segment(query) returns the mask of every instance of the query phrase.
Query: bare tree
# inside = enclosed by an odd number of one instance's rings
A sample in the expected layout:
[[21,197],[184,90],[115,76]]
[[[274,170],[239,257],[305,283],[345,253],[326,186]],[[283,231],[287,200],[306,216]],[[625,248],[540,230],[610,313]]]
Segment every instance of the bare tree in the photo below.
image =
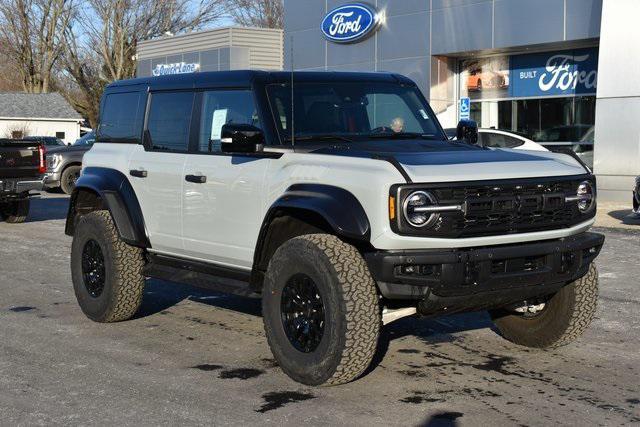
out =
[[283,0],[228,0],[229,12],[236,23],[249,27],[274,28],[283,28],[284,24],[284,9]]
[[0,41],[2,50],[21,77],[23,90],[30,93],[48,92],[53,78],[54,67],[63,51],[63,31],[69,25],[73,7],[73,0],[0,0]]
[[136,69],[136,50],[139,41],[161,36],[167,33],[175,34],[194,30],[211,24],[223,16],[225,12],[225,0],[86,0],[85,6],[77,15],[76,25],[69,25],[65,31],[66,49],[64,57],[64,70],[60,85],[61,91],[80,113],[87,118],[93,127],[97,121],[98,105],[104,86],[111,81],[134,77]]

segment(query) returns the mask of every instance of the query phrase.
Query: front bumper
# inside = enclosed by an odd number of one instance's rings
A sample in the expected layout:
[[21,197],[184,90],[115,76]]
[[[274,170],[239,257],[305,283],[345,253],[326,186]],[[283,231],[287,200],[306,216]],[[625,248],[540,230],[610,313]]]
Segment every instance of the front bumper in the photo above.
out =
[[55,188],[60,187],[60,182],[61,174],[58,172],[50,172],[48,171],[44,176],[44,187],[47,188]]
[[429,304],[434,311],[444,310],[457,311],[475,308],[480,309],[494,304],[498,306],[528,298],[548,294],[581,277],[588,271],[589,265],[598,255],[604,241],[604,236],[596,233],[586,232],[569,237],[533,243],[515,244],[463,249],[439,250],[378,251],[365,254],[365,260],[384,298],[399,300],[419,300]]
[[43,180],[40,178],[23,178],[17,179],[14,178],[10,179],[0,179],[0,197],[13,197],[20,196],[31,191],[41,191],[43,188]]

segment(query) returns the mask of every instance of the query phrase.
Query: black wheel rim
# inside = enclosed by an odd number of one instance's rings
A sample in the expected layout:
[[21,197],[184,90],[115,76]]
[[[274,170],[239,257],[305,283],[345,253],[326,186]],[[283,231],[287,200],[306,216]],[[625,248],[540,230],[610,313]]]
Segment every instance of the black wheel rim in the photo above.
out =
[[91,239],[85,243],[82,254],[82,270],[84,285],[91,296],[95,298],[99,297],[103,293],[105,282],[105,272],[104,257],[101,249],[99,245],[95,240]]
[[282,292],[281,305],[281,317],[285,333],[291,344],[298,350],[304,353],[311,353],[319,346],[324,332],[325,316],[323,302],[317,287],[309,276],[302,274],[297,274],[290,278]]
[[76,182],[79,176],[80,175],[76,173],[72,173],[68,175],[67,180],[67,187],[71,189],[74,189],[76,184]]

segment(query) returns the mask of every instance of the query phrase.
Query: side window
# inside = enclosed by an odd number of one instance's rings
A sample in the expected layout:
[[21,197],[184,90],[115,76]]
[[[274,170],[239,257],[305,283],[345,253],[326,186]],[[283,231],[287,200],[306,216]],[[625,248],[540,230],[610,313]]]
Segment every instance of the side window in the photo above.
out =
[[520,146],[524,144],[524,141],[520,140],[520,139],[505,135],[504,138],[505,143],[504,146],[506,148],[514,148]]
[[103,142],[139,142],[141,126],[141,119],[142,115],[139,108],[140,96],[139,92],[128,92],[126,93],[114,93],[106,95],[104,100],[100,122],[97,133],[97,140]]
[[220,148],[221,130],[223,125],[231,123],[238,124],[247,124],[260,127],[260,125],[252,93],[250,90],[217,90],[204,92],[202,98],[202,114],[200,122],[198,149],[201,152],[219,152]]
[[488,147],[501,148],[505,148],[505,139],[504,135],[500,134],[490,133],[483,133],[483,141],[484,145]]
[[194,94],[193,92],[157,92],[151,94],[151,98],[147,121],[146,129],[148,141],[152,149],[164,151],[187,151],[189,146],[189,132],[190,128]]

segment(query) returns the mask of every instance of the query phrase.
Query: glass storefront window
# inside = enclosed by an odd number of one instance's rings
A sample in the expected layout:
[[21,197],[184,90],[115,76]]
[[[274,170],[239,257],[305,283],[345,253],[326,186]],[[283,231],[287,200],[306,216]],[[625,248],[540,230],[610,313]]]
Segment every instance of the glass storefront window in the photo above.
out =
[[546,143],[572,143],[570,145],[584,145],[583,149],[592,149],[592,131],[595,121],[595,94],[596,90],[598,49],[590,47],[537,53],[468,58],[459,60],[459,97],[469,97],[472,101],[471,117],[479,126],[495,128],[518,132],[537,142]]

